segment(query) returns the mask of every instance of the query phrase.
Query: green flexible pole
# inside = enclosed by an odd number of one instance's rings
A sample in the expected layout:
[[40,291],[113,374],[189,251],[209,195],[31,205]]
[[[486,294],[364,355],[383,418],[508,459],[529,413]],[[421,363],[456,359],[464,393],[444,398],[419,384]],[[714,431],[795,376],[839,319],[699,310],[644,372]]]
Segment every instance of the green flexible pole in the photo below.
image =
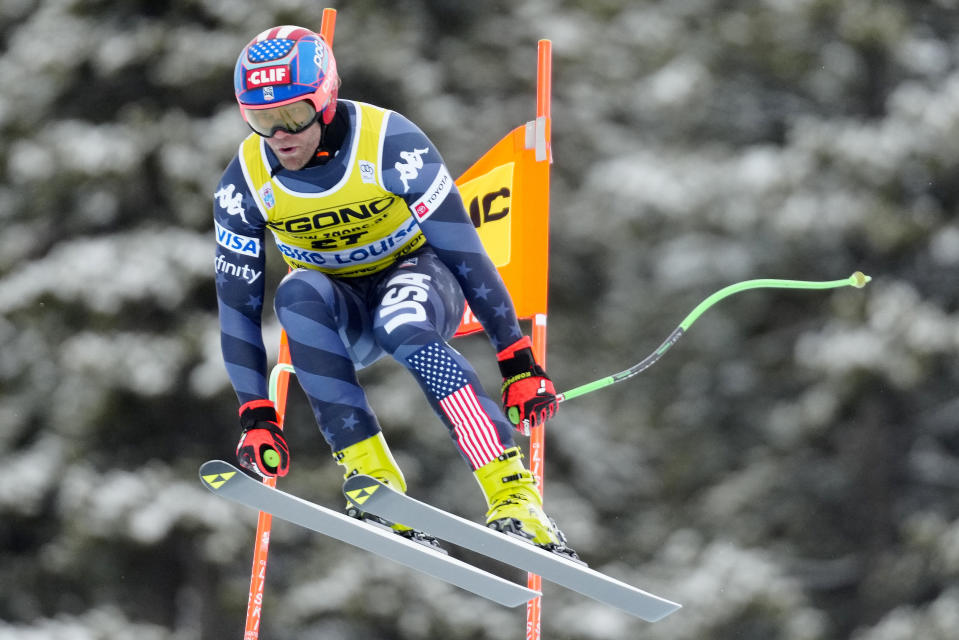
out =
[[812,281],[769,279],[759,279],[744,281],[730,285],[713,293],[694,308],[658,348],[637,364],[623,371],[586,384],[556,395],[559,403],[605,388],[634,376],[648,368],[661,358],[684,334],[693,323],[708,309],[727,297],[750,289],[767,288],[820,290],[838,288],[849,286],[862,289],[872,278],[858,271],[847,278],[830,281]]

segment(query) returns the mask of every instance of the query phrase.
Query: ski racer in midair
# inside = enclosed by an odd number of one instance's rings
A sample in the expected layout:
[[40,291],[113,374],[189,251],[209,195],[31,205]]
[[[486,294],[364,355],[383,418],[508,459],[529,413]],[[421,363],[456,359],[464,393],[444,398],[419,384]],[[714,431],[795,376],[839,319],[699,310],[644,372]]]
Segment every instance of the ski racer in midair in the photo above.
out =
[[[420,129],[398,113],[364,103],[338,99],[339,78],[331,49],[319,35],[302,27],[282,26],[263,31],[242,50],[235,67],[234,88],[242,116],[252,130],[223,174],[214,196],[216,247],[215,268],[223,358],[240,404],[239,417],[242,433],[236,452],[241,465],[263,477],[286,475],[291,457],[268,392],[268,364],[260,325],[265,296],[265,234],[268,229],[291,270],[274,292],[274,310],[288,337],[292,365],[336,462],[345,468],[345,475],[367,474],[404,493],[407,488],[355,372],[388,354],[411,373],[474,474],[487,500],[487,525],[524,536],[539,546],[571,554],[563,535],[543,510],[541,498],[512,435],[513,426],[498,403],[487,396],[471,364],[449,345],[467,301],[494,346],[503,378],[502,402],[519,419],[515,427],[523,433],[552,417],[557,407],[554,385],[533,355],[529,338],[523,336],[509,294],[484,249],[440,154]],[[392,526],[401,534],[413,533],[398,522]]]

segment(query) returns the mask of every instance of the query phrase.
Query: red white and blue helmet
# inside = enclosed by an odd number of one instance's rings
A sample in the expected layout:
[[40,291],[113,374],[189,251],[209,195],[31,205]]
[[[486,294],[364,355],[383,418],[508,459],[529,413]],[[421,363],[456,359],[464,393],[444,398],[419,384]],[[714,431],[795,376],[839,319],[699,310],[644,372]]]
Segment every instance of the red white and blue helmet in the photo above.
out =
[[335,115],[337,95],[340,82],[332,50],[319,34],[298,26],[284,25],[265,30],[244,47],[236,63],[234,74],[235,95],[245,120],[248,120],[246,110],[268,109],[303,100],[309,100],[325,124],[329,124]]

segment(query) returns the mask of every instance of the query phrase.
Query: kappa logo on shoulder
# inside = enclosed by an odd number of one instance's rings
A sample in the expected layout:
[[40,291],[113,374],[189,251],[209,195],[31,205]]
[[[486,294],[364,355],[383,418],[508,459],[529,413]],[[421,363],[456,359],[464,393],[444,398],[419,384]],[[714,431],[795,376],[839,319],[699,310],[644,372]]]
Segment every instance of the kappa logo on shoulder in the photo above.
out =
[[213,195],[219,207],[223,209],[228,215],[237,216],[245,223],[250,224],[245,216],[244,197],[234,184],[230,184],[224,186]]
[[422,155],[428,152],[428,148],[416,149],[412,151],[402,151],[399,155],[406,162],[395,162],[394,167],[400,174],[400,178],[405,188],[405,192],[409,192],[409,180],[417,178],[420,170],[424,166]]

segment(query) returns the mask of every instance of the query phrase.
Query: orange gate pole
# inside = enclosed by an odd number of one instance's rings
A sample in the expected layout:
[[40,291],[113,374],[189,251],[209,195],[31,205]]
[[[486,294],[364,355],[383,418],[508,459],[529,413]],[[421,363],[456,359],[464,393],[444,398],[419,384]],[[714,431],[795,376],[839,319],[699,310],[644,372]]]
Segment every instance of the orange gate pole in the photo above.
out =
[[[537,85],[537,127],[544,127],[546,147],[546,156],[542,161],[551,162],[551,150],[550,146],[551,134],[551,41],[544,39],[538,42]],[[530,442],[530,469],[542,496],[544,492],[545,433],[543,425],[539,425],[532,430]],[[546,368],[547,316],[545,307],[542,312],[534,315],[532,337],[534,355],[539,363]],[[527,605],[527,623],[526,636],[527,640],[541,640],[541,625],[542,595],[530,601]],[[539,575],[528,573],[528,588],[541,592],[542,580]],[[547,181],[546,192],[540,195],[546,202],[547,212],[549,194]],[[547,239],[547,245],[544,259],[548,260],[548,228],[544,234]]]

